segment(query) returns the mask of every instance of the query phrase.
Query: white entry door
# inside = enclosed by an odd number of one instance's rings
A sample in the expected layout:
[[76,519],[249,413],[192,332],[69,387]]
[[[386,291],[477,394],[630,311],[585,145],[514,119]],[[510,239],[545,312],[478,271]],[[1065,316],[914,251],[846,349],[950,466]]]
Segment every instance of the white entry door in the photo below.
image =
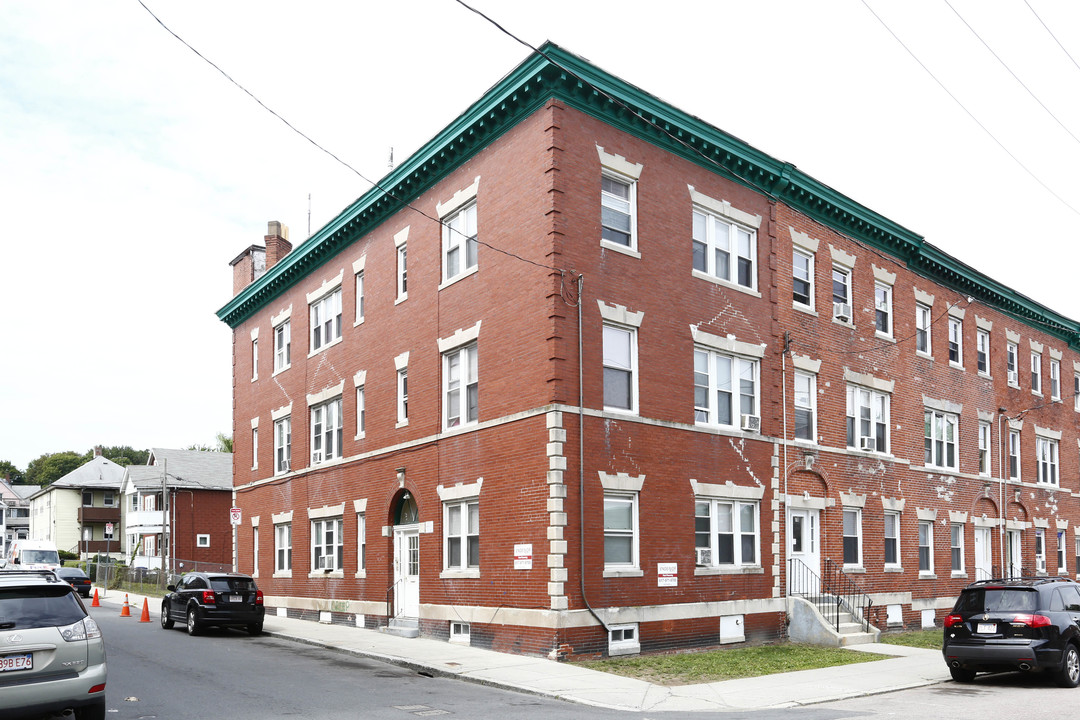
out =
[[992,537],[990,528],[982,527],[975,527],[974,533],[975,575],[975,580],[986,580],[992,578]]
[[[800,562],[789,562],[788,573],[788,594],[805,594],[818,592],[819,588],[817,580],[821,573],[820,562],[819,510],[810,509],[794,509],[789,509],[787,535],[788,559]],[[812,576],[804,570],[803,566],[813,574]]]
[[1021,538],[1020,531],[1016,530],[1006,530],[1006,537],[1007,569],[1007,577],[1020,577],[1022,573]]
[[394,534],[395,540],[394,569],[395,573],[394,600],[395,613],[397,617],[417,618],[419,614],[419,528],[415,525],[395,527]]

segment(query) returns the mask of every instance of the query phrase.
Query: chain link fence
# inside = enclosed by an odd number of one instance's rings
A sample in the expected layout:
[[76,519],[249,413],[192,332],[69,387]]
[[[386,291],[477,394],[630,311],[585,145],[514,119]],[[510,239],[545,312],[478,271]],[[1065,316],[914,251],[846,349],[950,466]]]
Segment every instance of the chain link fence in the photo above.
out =
[[228,564],[203,562],[177,559],[173,564],[175,571],[163,571],[159,568],[130,567],[122,563],[106,561],[103,557],[101,560],[93,560],[85,562],[85,571],[93,583],[108,589],[124,590],[144,594],[160,595],[165,593],[168,585],[175,584],[184,573],[197,571],[208,572],[232,572],[232,567]]

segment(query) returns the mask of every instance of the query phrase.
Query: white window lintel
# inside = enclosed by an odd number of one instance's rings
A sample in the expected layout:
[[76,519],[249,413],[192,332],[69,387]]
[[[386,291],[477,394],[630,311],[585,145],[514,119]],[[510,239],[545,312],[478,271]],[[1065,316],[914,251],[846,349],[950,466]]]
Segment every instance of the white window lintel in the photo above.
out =
[[1043,344],[1038,342],[1033,339],[1029,339],[1030,348],[1032,352],[1041,353],[1043,352],[1044,346]]
[[291,303],[289,306],[281,310],[277,315],[273,315],[270,320],[270,325],[275,328],[285,322],[290,320],[293,307]]
[[759,229],[762,219],[760,215],[749,213],[734,207],[727,200],[718,200],[697,191],[692,185],[688,185],[689,192],[693,203],[712,213],[722,216],[743,225]]
[[896,381],[880,379],[868,374],[860,373],[845,368],[844,375],[845,381],[858,385],[882,392],[892,394],[895,382]]
[[405,351],[394,358],[395,368],[399,371],[406,369],[408,365],[409,357],[409,351]]
[[820,243],[819,239],[812,238],[807,234],[799,231],[789,225],[789,230],[792,240],[794,246],[812,254],[816,254]]
[[606,168],[614,171],[635,181],[639,179],[643,165],[639,163],[632,163],[628,161],[622,156],[606,152],[603,147],[596,145],[601,165]]
[[1063,433],[1060,430],[1056,430],[1045,428],[1035,425],[1035,432],[1037,436],[1060,441]]
[[626,326],[638,328],[641,326],[644,315],[644,311],[633,312],[628,310],[626,306],[615,304],[607,304],[601,300],[597,300],[598,306],[602,317],[605,321],[617,323]]
[[476,176],[473,182],[468,186],[456,192],[453,197],[446,201],[436,205],[436,215],[441,219],[461,208],[471,201],[476,198],[480,180],[480,176]]
[[354,373],[353,381],[354,387],[363,387],[366,383],[366,370],[361,370]]
[[476,341],[479,335],[482,322],[478,320],[473,326],[456,330],[453,335],[446,338],[439,338],[437,342],[440,354],[444,353],[455,348],[463,346]]
[[830,244],[830,251],[833,263],[846,268],[853,271],[856,261],[856,256],[847,252],[841,248],[836,247]]
[[393,236],[394,245],[398,248],[406,244],[410,226],[406,226]]
[[952,318],[960,320],[964,320],[966,313],[966,309],[959,307],[956,305],[950,305],[948,308],[948,315]]
[[640,492],[646,475],[632,476],[625,472],[615,473],[608,473],[603,471],[599,471],[599,478],[604,490],[631,492]]
[[736,340],[734,335],[728,335],[726,338],[701,330],[695,325],[690,326],[692,336],[695,343],[725,352],[762,359],[765,353],[765,345],[748,343]]
[[361,256],[352,264],[353,274],[356,275],[365,270],[366,260],[366,254]]
[[336,276],[324,281],[320,287],[306,295],[308,305],[312,304],[341,287],[344,275],[344,269],[341,269]]
[[343,380],[336,385],[326,388],[321,391],[307,395],[307,403],[308,407],[325,402],[331,399],[342,395],[345,381]]
[[308,508],[308,518],[312,520],[344,516],[345,502],[335,505],[329,505],[318,508]]
[[873,264],[871,266],[876,281],[891,286],[895,284],[896,274]]
[[354,513],[365,513],[367,508],[367,498],[360,499],[354,499],[353,503],[354,509]]
[[289,404],[271,411],[271,417],[274,422],[291,415],[292,407],[292,403]]
[[292,510],[279,513],[272,514],[272,524],[278,525],[276,524],[290,523],[293,518],[293,512]]
[[816,374],[820,372],[821,360],[814,360],[806,356],[801,356],[793,353],[792,358],[795,369]]
[[890,498],[882,497],[881,500],[884,511],[903,512],[906,504],[906,498]]
[[953,402],[948,400],[931,398],[924,395],[922,397],[924,407],[942,412],[958,415],[962,414],[963,404]]
[[963,524],[967,523],[968,512],[948,510],[950,523]]
[[689,479],[694,496],[700,497],[741,500],[760,500],[764,494],[765,486],[747,486],[737,485],[729,480],[725,484],[705,483],[693,479]]
[[993,320],[986,319],[976,315],[975,318],[977,328],[988,332],[992,331],[993,324]]
[[844,507],[861,509],[865,507],[866,498],[866,494],[846,493],[841,491],[840,493],[841,503]]
[[451,486],[437,485],[437,492],[442,502],[451,502],[469,499],[478,498],[481,492],[483,482],[483,478],[481,477],[474,482],[470,483],[458,483]]
[[255,430],[256,429],[258,428],[259,424],[259,417],[255,417],[251,419],[251,429]]
[[928,306],[933,306],[936,297],[933,294],[925,292],[917,288],[914,288],[914,293],[916,301],[921,304]]
[[918,520],[923,521],[929,521],[934,522],[937,518],[937,510],[930,508],[921,508],[917,507],[916,510]]

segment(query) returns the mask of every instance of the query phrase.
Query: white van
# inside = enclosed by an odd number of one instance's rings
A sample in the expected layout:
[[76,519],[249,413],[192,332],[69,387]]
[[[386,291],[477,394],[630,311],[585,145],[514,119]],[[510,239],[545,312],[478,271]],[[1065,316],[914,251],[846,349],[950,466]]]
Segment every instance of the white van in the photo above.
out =
[[48,541],[19,539],[12,542],[7,556],[5,570],[50,570],[55,572],[60,569],[61,564],[55,543]]

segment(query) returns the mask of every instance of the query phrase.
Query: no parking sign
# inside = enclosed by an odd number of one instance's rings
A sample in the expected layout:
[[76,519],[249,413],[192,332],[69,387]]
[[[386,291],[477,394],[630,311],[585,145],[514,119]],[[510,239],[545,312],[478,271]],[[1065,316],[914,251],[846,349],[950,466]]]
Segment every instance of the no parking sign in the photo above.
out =
[[241,508],[233,507],[230,511],[230,520],[231,524],[235,526],[241,524],[242,518],[242,513]]

